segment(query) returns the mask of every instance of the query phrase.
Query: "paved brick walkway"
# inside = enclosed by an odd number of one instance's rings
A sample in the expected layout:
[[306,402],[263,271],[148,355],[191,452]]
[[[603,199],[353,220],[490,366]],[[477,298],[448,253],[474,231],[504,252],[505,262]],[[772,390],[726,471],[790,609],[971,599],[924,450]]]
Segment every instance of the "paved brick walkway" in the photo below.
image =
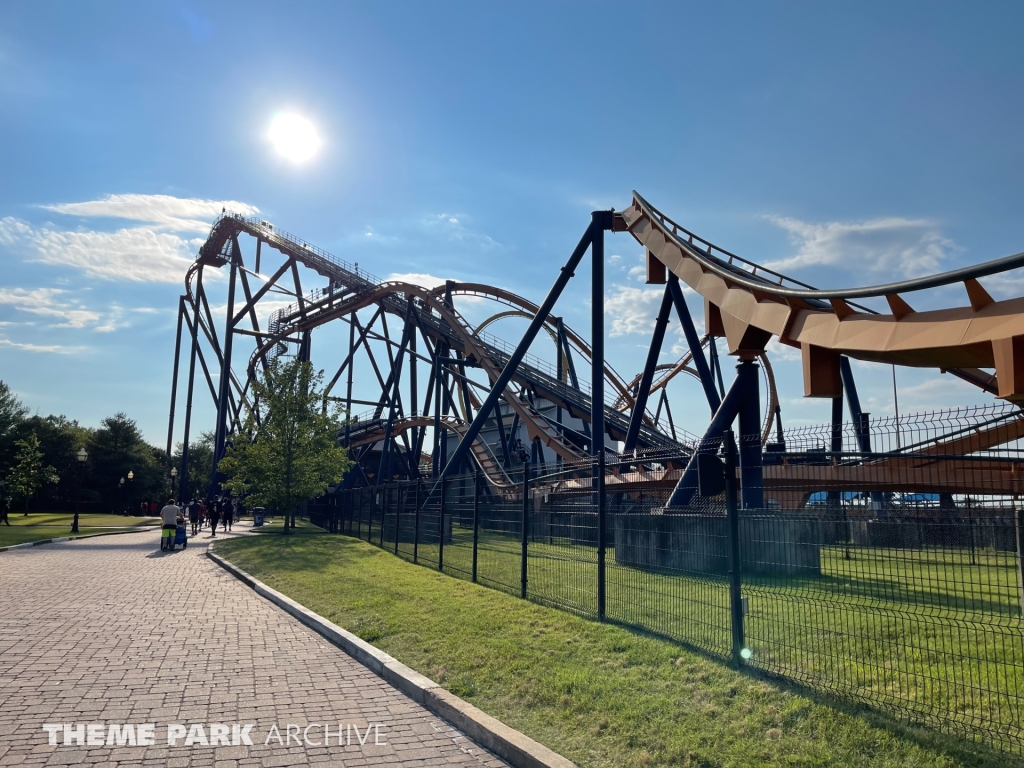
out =
[[[204,557],[210,534],[203,532],[184,552],[160,553],[156,531],[62,543],[0,553],[0,765],[214,766],[221,768],[315,764],[337,766],[505,765],[317,635],[257,595]],[[156,723],[154,746],[64,746],[62,731],[52,747],[42,726],[46,724],[104,724],[104,741],[111,724]],[[167,724],[201,724],[208,739],[210,723],[255,724],[249,734],[255,746],[167,746]],[[288,724],[305,725],[330,723],[331,747],[264,742],[275,723],[285,739]],[[361,747],[349,724],[364,734],[368,724],[382,723],[379,747],[372,732]],[[337,747],[334,734],[339,721],[352,744]],[[319,741],[322,733],[315,727],[308,732],[310,741]]]

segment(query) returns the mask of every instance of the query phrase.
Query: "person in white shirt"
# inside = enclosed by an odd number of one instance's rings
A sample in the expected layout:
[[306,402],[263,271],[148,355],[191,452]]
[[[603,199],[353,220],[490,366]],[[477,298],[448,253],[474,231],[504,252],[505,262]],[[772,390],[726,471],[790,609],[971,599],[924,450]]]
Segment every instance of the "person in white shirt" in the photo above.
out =
[[180,512],[179,508],[175,505],[175,501],[172,497],[162,509],[160,513],[162,524],[161,551],[165,550],[174,545],[173,544],[178,518]]

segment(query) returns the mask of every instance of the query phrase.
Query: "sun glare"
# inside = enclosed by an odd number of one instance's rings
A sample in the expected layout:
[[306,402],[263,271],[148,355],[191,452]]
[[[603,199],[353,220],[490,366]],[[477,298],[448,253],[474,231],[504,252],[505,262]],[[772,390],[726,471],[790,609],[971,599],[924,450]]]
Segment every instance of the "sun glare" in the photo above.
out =
[[321,142],[312,123],[300,116],[292,113],[278,113],[273,119],[270,126],[269,137],[279,154],[295,163],[302,163],[309,160],[319,149]]

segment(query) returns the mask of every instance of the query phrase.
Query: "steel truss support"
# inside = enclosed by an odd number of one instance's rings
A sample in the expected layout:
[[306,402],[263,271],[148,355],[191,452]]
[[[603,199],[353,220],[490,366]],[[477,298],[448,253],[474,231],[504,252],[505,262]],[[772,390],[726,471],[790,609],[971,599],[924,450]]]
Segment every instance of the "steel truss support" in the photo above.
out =
[[[737,364],[737,374],[697,447],[692,455],[669,500],[666,511],[676,508],[688,506],[698,489],[697,458],[698,454],[717,451],[723,434],[737,417],[741,415],[741,441],[744,441],[744,428],[756,435],[756,459],[753,450],[748,447],[748,457],[745,465],[741,446],[741,476],[749,482],[750,494],[745,483],[743,490],[743,506],[753,506],[762,495],[759,430],[759,378],[758,366],[750,359]],[[754,402],[753,406],[744,403],[748,398]]]
[[[183,499],[188,493],[188,465],[190,445],[190,429],[195,377],[195,366],[198,350],[199,308],[194,303],[192,307],[194,315],[189,327],[191,339],[189,367],[184,424],[183,429],[183,444],[179,477],[178,499]],[[201,264],[197,273],[197,285],[201,285],[203,273],[203,268]],[[188,320],[187,311],[184,319]]]
[[861,406],[855,383],[849,358],[840,356],[840,368],[841,378],[854,429],[859,451],[866,454],[871,452],[870,430],[867,415],[862,412]]
[[[441,473],[442,477],[450,476],[458,471],[467,452],[490,416],[539,331],[546,321],[553,307],[594,239],[595,225],[593,220],[569,259],[561,269],[561,273],[545,298],[519,343],[501,372],[493,383],[489,394],[478,410],[467,431]],[[611,229],[612,212],[605,212],[607,216],[607,228]],[[593,358],[603,361],[603,352],[599,357],[598,350],[593,350]],[[603,385],[603,367],[597,380]],[[600,417],[603,422],[604,411],[600,409]],[[603,397],[599,402],[603,405]],[[596,381],[593,386],[599,386]]]
[[229,279],[227,313],[223,353],[221,362],[220,383],[218,398],[217,417],[213,458],[213,465],[208,493],[211,497],[219,488],[219,477],[218,463],[224,455],[228,424],[226,419],[231,381],[231,357],[233,333],[234,302],[238,268],[238,249],[236,241],[232,255]]
[[172,373],[172,383],[170,400],[168,430],[166,449],[166,458],[169,466],[171,461],[173,435],[179,367],[180,352],[183,322],[185,312],[186,296],[182,295],[179,299],[178,312],[176,330],[174,359]]
[[625,437],[623,452],[630,453],[635,449],[646,408],[654,375],[660,355],[673,301],[672,292],[666,287],[657,317],[647,358],[635,398],[635,402]]
[[760,509],[764,507],[763,494],[760,391],[760,372],[758,364],[753,359],[741,361],[737,366],[737,379],[743,380],[744,394],[739,407],[739,420],[740,442],[739,449],[741,484],[741,502],[743,507],[749,509]]
[[669,273],[667,289],[671,294],[678,315],[683,328],[686,339],[712,414],[716,413],[721,403],[719,394],[715,387],[715,383],[701,347],[700,340],[680,286],[678,278],[674,273]]
[[412,317],[413,307],[411,298],[408,303],[407,314],[401,342],[394,366],[390,393],[384,392],[389,402],[389,411],[384,433],[381,456],[378,472],[377,485],[381,485],[390,479],[391,471],[391,453],[392,431],[396,415],[401,410],[400,399],[400,391],[402,367],[410,337],[414,335],[415,326]]

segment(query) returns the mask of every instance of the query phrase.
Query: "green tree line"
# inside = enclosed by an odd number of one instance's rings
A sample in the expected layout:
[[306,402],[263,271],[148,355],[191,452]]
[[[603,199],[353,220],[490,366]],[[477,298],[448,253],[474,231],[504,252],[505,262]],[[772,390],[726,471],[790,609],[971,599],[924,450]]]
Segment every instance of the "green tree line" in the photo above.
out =
[[[4,484],[3,495],[11,499],[13,508],[68,512],[81,503],[83,510],[105,512],[138,511],[143,500],[158,502],[178,495],[180,478],[172,479],[171,471],[181,467],[182,444],[170,455],[145,441],[135,422],[121,411],[103,420],[98,428],[84,427],[62,415],[31,415],[7,384],[0,380],[0,479]],[[242,423],[227,445],[227,453],[218,467],[218,479],[226,491],[246,499],[248,506],[268,506],[286,515],[285,533],[294,521],[295,509],[301,502],[323,495],[329,485],[339,482],[352,464],[345,450],[338,443],[344,416],[323,390],[323,371],[316,372],[307,361],[274,359],[252,385],[251,404]],[[208,431],[190,444],[184,491],[186,498],[205,498],[213,472],[214,435]],[[84,462],[77,457],[83,447],[88,455]]]
[[[165,451],[146,442],[133,419],[121,411],[106,418],[94,429],[62,415],[32,415],[6,383],[0,380],[0,479],[3,497],[10,499],[12,510],[72,511],[80,499],[83,511],[112,512],[137,511],[143,501],[163,502],[171,495],[177,496],[177,482],[171,487],[170,466],[180,467],[181,444],[177,446],[170,463]],[[188,489],[195,494],[205,493],[212,470],[212,434],[205,433],[189,448]],[[88,455],[85,462],[78,461],[77,454],[83,447]]]

